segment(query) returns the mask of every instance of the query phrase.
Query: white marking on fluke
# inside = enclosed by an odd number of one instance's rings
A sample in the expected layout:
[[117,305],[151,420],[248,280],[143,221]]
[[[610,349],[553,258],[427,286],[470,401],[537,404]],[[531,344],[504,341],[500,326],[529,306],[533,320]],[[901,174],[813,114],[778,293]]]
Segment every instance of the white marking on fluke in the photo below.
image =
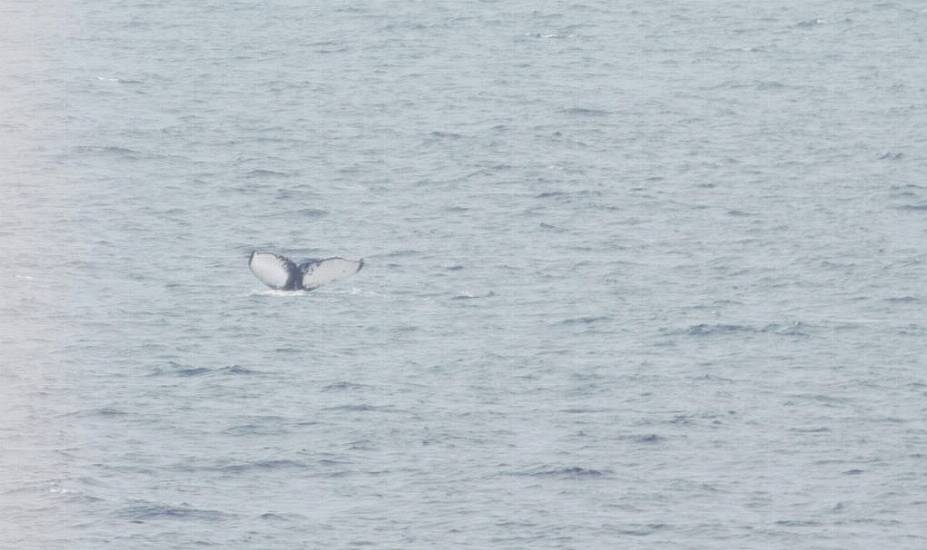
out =
[[254,251],[251,255],[249,261],[249,268],[259,280],[271,288],[277,290],[313,290],[325,284],[346,278],[361,270],[364,264],[363,260],[350,260],[339,257],[335,257],[320,259],[308,259],[298,265],[284,256],[271,253]]

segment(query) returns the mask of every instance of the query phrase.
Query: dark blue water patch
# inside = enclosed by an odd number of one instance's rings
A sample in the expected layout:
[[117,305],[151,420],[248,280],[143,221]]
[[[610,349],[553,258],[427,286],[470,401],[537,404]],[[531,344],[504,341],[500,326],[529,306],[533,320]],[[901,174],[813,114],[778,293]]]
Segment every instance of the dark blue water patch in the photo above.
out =
[[611,470],[601,470],[581,467],[577,466],[561,467],[542,467],[544,466],[528,470],[514,472],[510,475],[519,476],[524,476],[550,478],[585,479],[605,478],[613,473]]
[[117,516],[128,520],[134,523],[143,523],[148,521],[169,520],[182,520],[213,522],[223,521],[235,517],[235,515],[215,510],[209,510],[193,508],[185,503],[176,506],[142,501],[116,511]]

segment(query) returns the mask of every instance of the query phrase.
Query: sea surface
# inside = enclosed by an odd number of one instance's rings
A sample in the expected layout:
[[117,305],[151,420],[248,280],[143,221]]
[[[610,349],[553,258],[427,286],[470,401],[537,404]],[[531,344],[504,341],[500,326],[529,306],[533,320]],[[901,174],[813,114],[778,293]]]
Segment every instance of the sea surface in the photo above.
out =
[[[871,1],[370,1],[3,0],[0,17],[0,548],[21,549],[721,549],[927,549],[927,4],[919,0]],[[359,275],[306,294],[269,291],[246,268],[254,248],[299,258],[338,255],[367,261]]]

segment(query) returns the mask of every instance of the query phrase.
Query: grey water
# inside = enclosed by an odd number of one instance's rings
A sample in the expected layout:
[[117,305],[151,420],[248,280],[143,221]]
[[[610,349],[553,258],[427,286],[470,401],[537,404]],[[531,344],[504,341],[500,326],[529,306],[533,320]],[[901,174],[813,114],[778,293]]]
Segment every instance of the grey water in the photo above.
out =
[[[633,2],[628,0],[421,2],[6,0],[0,11],[0,547],[21,549],[382,548],[927,549],[927,5],[920,1]],[[271,292],[249,273],[246,259],[253,248],[299,257],[341,255],[367,261],[360,274],[310,293]]]

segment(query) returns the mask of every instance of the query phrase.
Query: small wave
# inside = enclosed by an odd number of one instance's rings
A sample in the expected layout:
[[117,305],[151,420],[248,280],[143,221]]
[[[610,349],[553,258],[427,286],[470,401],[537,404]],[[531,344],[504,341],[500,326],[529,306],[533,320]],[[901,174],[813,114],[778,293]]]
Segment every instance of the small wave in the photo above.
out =
[[328,215],[330,213],[325,210],[310,208],[305,208],[296,210],[282,211],[275,216],[279,217],[289,217],[293,216],[303,218],[317,219]]
[[321,391],[325,392],[338,391],[352,391],[361,390],[369,387],[362,384],[352,383],[350,382],[342,381],[330,384],[329,384],[321,388]]
[[811,28],[819,26],[825,24],[825,20],[818,18],[814,18],[816,19],[811,19],[798,22],[795,26],[798,28]]
[[583,189],[581,190],[567,192],[558,190],[542,192],[534,196],[535,199],[564,199],[569,200],[577,198],[593,197],[597,197],[601,196],[601,192],[594,190]]
[[783,325],[775,323],[769,324],[762,328],[760,332],[788,336],[811,336],[811,327],[804,323],[796,321],[792,323]]
[[197,509],[184,504],[176,506],[146,502],[127,507],[117,512],[118,516],[128,519],[136,523],[146,521],[163,519],[170,520],[220,521],[233,516],[227,513],[215,510]]
[[298,461],[282,459],[276,460],[265,460],[227,465],[217,468],[218,471],[233,473],[239,473],[247,471],[271,471],[289,469],[306,469],[306,464]]
[[61,415],[65,417],[71,417],[71,416],[84,418],[85,417],[113,417],[128,416],[130,413],[111,407],[104,407],[100,408],[85,409]]
[[253,169],[245,174],[245,178],[249,179],[260,178],[280,178],[289,177],[291,174],[284,172],[267,169]]
[[898,297],[893,297],[885,298],[885,301],[891,303],[916,303],[921,301],[921,299],[913,296],[900,296]]
[[177,376],[186,377],[192,377],[201,376],[212,372],[212,369],[204,367],[193,367],[195,368],[181,369],[174,372]]
[[689,327],[685,331],[686,334],[694,336],[718,335],[740,333],[753,333],[757,332],[755,328],[744,325],[726,324],[698,324]]
[[569,318],[558,322],[559,325],[580,325],[591,324],[606,321],[610,321],[614,318],[610,316],[583,316],[581,317]]
[[99,81],[104,82],[112,82],[122,84],[129,84],[133,85],[142,84],[145,82],[143,80],[112,77],[101,76],[99,75],[95,78]]
[[512,474],[518,476],[543,477],[566,478],[576,478],[580,479],[591,478],[600,478],[605,477],[612,473],[610,470],[600,470],[575,466],[570,467],[550,468],[543,467],[531,470],[519,472]]
[[561,409],[560,412],[568,414],[589,414],[611,412],[613,409],[605,408],[594,408],[579,407],[575,408],[571,408]]
[[666,524],[656,523],[649,524],[646,524],[635,527],[620,530],[619,533],[624,535],[637,536],[647,536],[652,534],[667,527]]
[[919,203],[900,205],[894,208],[898,210],[921,211],[927,210],[927,202],[923,202]]
[[215,371],[222,374],[235,375],[252,375],[263,374],[259,371],[250,369],[236,365],[233,365],[225,367],[220,368]]
[[389,258],[398,257],[406,257],[415,255],[419,253],[419,250],[407,249],[401,249],[392,251],[385,254],[377,255],[371,257],[385,257]]
[[773,334],[783,336],[810,336],[813,327],[804,323],[797,321],[789,324],[772,323],[759,327],[737,324],[707,324],[703,323],[690,326],[682,332],[687,335],[694,336],[712,336],[734,334]]
[[133,159],[138,159],[141,154],[139,151],[123,147],[115,146],[75,146],[70,149],[79,154],[88,154],[107,155]]
[[543,199],[544,198],[553,198],[567,196],[568,194],[567,192],[557,191],[552,191],[550,192],[543,192],[535,196],[535,198]]
[[351,412],[392,412],[390,413],[406,412],[387,406],[380,406],[365,404],[358,404],[354,405],[343,405],[323,408],[323,410],[328,411]]
[[451,298],[453,300],[466,300],[492,297],[496,296],[494,292],[491,291],[485,294],[480,294],[464,293],[456,295]]
[[831,429],[827,427],[813,427],[811,428],[793,428],[789,429],[790,432],[799,433],[827,433],[831,432]]
[[904,154],[900,152],[887,151],[878,157],[879,160],[899,160],[903,158]]
[[821,525],[821,523],[817,521],[809,520],[779,520],[775,521],[775,525],[791,527],[817,527]]
[[429,135],[434,138],[453,139],[458,139],[464,136],[458,133],[453,132],[433,131]]
[[222,433],[227,435],[240,436],[267,435],[285,433],[286,430],[282,423],[276,422],[271,423],[254,423],[232,426],[223,430]]
[[786,85],[780,82],[776,81],[756,81],[754,85],[757,90],[774,90],[783,89],[787,87]]
[[188,367],[170,361],[168,368],[157,368],[148,376],[166,376],[189,377],[198,377],[212,374],[225,375],[249,375],[260,374],[260,372],[245,368],[238,365],[232,365],[215,369],[204,367]]
[[305,516],[299,514],[289,513],[276,513],[268,512],[260,515],[259,518],[266,521],[293,522],[305,520]]
[[592,108],[573,107],[564,109],[563,113],[571,115],[594,117],[604,117],[612,114],[610,111]]

